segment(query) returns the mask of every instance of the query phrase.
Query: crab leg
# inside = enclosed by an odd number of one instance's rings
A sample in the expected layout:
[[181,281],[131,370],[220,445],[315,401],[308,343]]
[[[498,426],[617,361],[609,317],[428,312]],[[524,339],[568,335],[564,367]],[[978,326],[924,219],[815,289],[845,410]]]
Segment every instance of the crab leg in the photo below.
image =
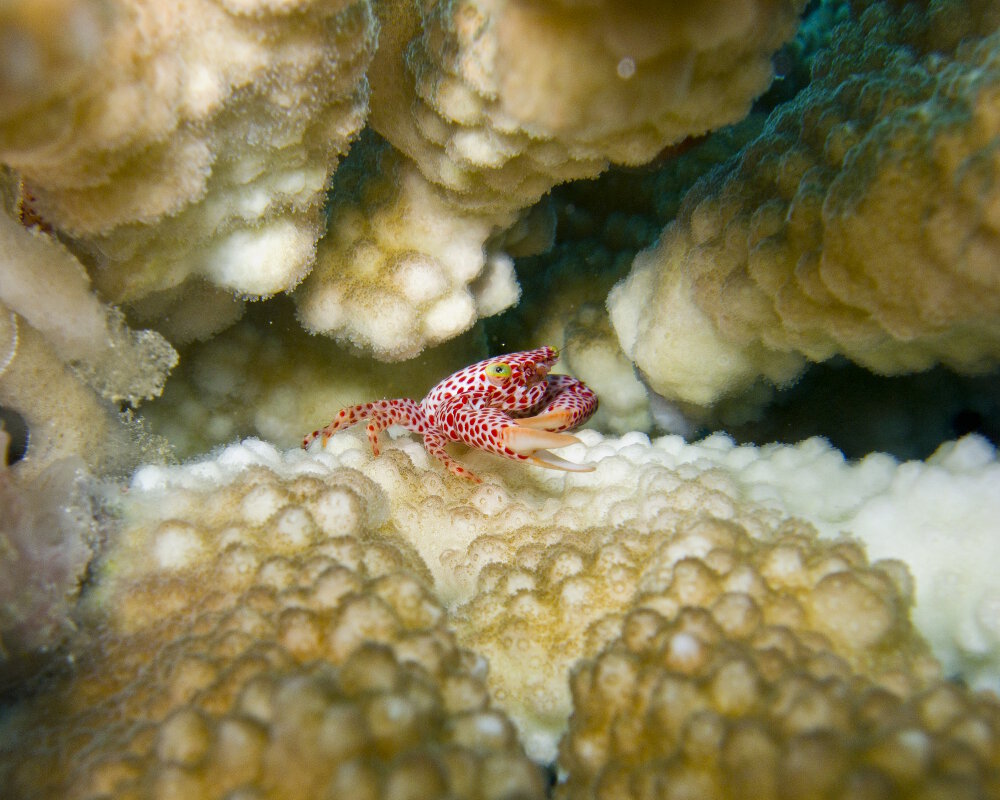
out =
[[409,399],[392,399],[358,405],[342,409],[326,427],[312,432],[303,438],[302,448],[306,448],[317,438],[322,437],[324,444],[336,432],[350,427],[364,420],[368,420],[367,433],[374,455],[378,456],[380,451],[378,435],[392,425],[397,424],[417,433],[426,434],[429,429],[427,418],[419,404]]
[[479,477],[456,461],[447,453],[445,446],[449,440],[440,432],[432,428],[424,433],[424,446],[428,453],[434,456],[444,463],[447,470],[458,477],[469,479],[477,483],[483,482]]

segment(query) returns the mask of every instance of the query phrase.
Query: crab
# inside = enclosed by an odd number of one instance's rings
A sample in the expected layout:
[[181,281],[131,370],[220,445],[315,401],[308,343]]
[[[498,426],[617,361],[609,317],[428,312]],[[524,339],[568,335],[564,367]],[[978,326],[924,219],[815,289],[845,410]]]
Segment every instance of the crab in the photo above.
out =
[[598,402],[595,393],[580,381],[567,375],[548,374],[560,355],[556,348],[546,347],[493,357],[464,368],[435,385],[419,403],[409,398],[385,399],[342,409],[327,426],[304,437],[302,445],[304,449],[319,437],[324,444],[335,433],[367,420],[367,432],[374,455],[380,454],[379,433],[392,425],[399,425],[422,436],[425,449],[442,462],[452,474],[477,482],[481,480],[448,454],[445,447],[448,442],[455,441],[511,459],[528,462],[540,467],[581,472],[593,471],[593,465],[572,463],[547,450],[579,443],[578,437],[562,432],[580,426],[597,410]]

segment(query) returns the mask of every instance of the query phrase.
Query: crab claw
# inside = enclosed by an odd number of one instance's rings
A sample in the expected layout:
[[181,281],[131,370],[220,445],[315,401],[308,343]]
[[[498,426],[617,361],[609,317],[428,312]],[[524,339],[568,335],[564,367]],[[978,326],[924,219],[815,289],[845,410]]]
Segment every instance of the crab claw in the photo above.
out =
[[576,436],[514,425],[503,429],[502,440],[505,447],[520,455],[526,456],[529,462],[541,467],[588,473],[596,468],[591,464],[575,464],[559,457],[545,449],[563,447],[581,442]]
[[546,450],[539,450],[527,458],[528,462],[540,467],[575,472],[593,472],[596,467],[592,464],[579,464],[568,461]]
[[571,427],[573,420],[572,413],[566,410],[549,410],[533,416],[520,418],[516,421],[518,425],[524,427],[538,430],[553,431],[563,428]]

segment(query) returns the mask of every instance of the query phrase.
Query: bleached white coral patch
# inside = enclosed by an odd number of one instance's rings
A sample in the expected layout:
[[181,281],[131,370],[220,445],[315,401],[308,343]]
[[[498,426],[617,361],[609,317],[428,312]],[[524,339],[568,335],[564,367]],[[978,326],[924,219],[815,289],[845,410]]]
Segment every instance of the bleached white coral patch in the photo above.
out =
[[484,269],[472,284],[472,290],[476,303],[477,311],[480,316],[491,316],[517,303],[520,297],[520,288],[516,280],[513,259],[505,253],[488,252]]
[[155,534],[152,546],[152,553],[156,566],[164,573],[190,566],[202,556],[204,548],[195,528],[191,525],[178,521],[168,521],[160,526]]
[[997,583],[995,566],[1000,558],[1000,470],[995,449],[984,440],[970,437],[944,445],[924,463],[913,462],[896,466],[886,486],[857,509],[849,523],[851,531],[865,541],[872,558],[895,557],[905,549],[905,560],[916,578],[917,605],[914,612],[916,622],[929,639],[949,672],[960,675],[976,687],[1000,690],[1000,587]]
[[251,229],[234,231],[212,248],[206,260],[206,277],[219,286],[230,288],[242,294],[265,296],[274,294],[296,284],[305,272],[305,266],[312,260],[315,237],[290,220],[277,220],[258,230]]

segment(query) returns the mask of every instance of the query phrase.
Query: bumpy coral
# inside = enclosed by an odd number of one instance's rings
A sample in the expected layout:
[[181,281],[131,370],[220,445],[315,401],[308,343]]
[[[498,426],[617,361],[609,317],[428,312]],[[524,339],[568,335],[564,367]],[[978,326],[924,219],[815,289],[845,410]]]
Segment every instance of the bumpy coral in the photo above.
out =
[[85,269],[59,242],[37,228],[26,229],[10,215],[10,176],[0,172],[0,192],[6,202],[0,205],[0,405],[21,415],[28,427],[29,447],[19,470],[39,474],[47,465],[70,455],[82,459],[90,467],[104,471],[131,468],[142,449],[118,416],[116,405],[124,401],[134,405],[159,394],[178,355],[162,336],[152,331],[132,331],[125,325],[121,312],[94,297]]
[[[534,754],[551,754],[569,705],[558,667],[562,647],[528,670],[517,650],[507,650],[494,618],[507,593],[540,586],[542,617],[564,632],[567,652],[580,640],[583,625],[561,627],[560,619],[578,620],[578,612],[596,620],[605,606],[624,610],[636,577],[624,570],[620,596],[605,594],[581,611],[561,606],[554,578],[518,573],[499,583],[489,563],[546,563],[564,549],[579,548],[560,569],[576,567],[596,576],[618,557],[611,545],[604,561],[592,551],[600,537],[579,533],[604,526],[610,531],[626,524],[643,535],[706,515],[733,520],[761,535],[789,513],[805,518],[830,535],[843,531],[860,533],[880,557],[910,559],[916,572],[916,618],[950,671],[973,676],[981,686],[996,686],[997,666],[996,631],[987,612],[994,600],[988,557],[963,581],[963,591],[948,591],[952,575],[959,575],[971,547],[990,552],[993,506],[989,487],[995,479],[995,454],[980,440],[970,439],[924,466],[916,462],[899,467],[886,456],[873,457],[853,466],[818,439],[797,447],[739,448],[724,436],[687,446],[679,437],[667,437],[652,444],[640,434],[611,440],[583,430],[584,447],[567,448],[566,457],[597,463],[597,472],[570,479],[473,453],[462,457],[487,480],[480,488],[456,485],[433,468],[419,442],[405,434],[388,444],[379,458],[372,458],[363,435],[337,434],[316,458],[362,470],[386,490],[392,520],[432,571],[436,593],[450,605],[469,604],[458,615],[462,641],[506,666],[491,671],[491,685],[520,725]],[[972,494],[983,514],[962,512],[949,498]],[[909,513],[918,495],[940,514]],[[543,623],[529,635],[518,634],[517,641],[548,640]],[[964,520],[958,542],[954,538],[956,514]],[[491,625],[496,638],[477,634]],[[492,600],[474,601],[478,591]]]
[[1000,554],[1000,545],[993,520],[1000,511],[1000,499],[995,491],[1000,472],[996,448],[980,437],[972,436],[944,445],[926,461],[899,462],[880,452],[853,463],[822,439],[811,439],[794,446],[738,447],[725,436],[713,436],[694,446],[684,446],[676,436],[657,440],[656,446],[670,453],[670,463],[681,469],[720,470],[738,484],[737,497],[809,521],[827,538],[846,531],[863,542],[871,558],[899,558],[906,562],[915,582],[913,619],[950,675],[961,675],[974,685],[1000,692],[1000,621],[994,611],[1000,599],[989,566]]
[[[857,544],[818,542],[809,527],[763,525],[752,539],[738,523],[699,522],[705,515],[696,498],[711,501],[713,492],[696,484],[685,487],[688,497],[660,516],[647,533],[625,518],[616,529],[553,530],[546,535],[521,530],[501,544],[495,536],[484,536],[471,543],[468,556],[483,564],[475,597],[458,612],[457,629],[465,645],[485,654],[491,665],[491,685],[497,699],[530,735],[526,743],[530,753],[549,758],[572,707],[565,677],[578,659],[595,654],[608,642],[622,615],[637,607],[651,607],[672,618],[685,606],[718,610],[734,628],[761,622],[808,632],[820,650],[835,653],[857,673],[876,676],[888,685],[909,689],[922,684],[933,665],[908,621],[906,587],[898,584],[900,565],[869,568]],[[749,519],[748,524],[760,527],[760,519]]]
[[[597,175],[611,161],[633,164],[651,160],[664,146],[742,118],[771,79],[770,56],[791,34],[802,3],[796,0],[704,5],[648,3],[635,4],[478,1],[415,4],[404,0],[379,4],[380,46],[372,66],[372,126],[399,151],[383,155],[381,175],[370,176],[360,190],[362,202],[334,207],[330,235],[300,295],[301,315],[309,329],[328,332],[391,360],[407,357],[516,301],[517,294],[503,242],[492,236],[514,225],[521,212],[559,182]],[[402,228],[398,220],[417,214],[418,223]]]
[[561,748],[560,765],[569,777],[556,794],[564,800],[572,798],[707,798],[926,797],[995,797],[1000,790],[1000,701],[994,696],[972,696],[957,686],[938,681],[918,692],[901,694],[874,685],[825,648],[789,626],[772,624],[744,594],[732,594],[709,609],[688,607],[675,614],[656,610],[657,596],[623,619],[615,643],[576,670],[572,680],[574,715]]
[[676,221],[666,228],[658,244],[636,257],[631,274],[608,298],[612,320],[624,349],[659,393],[699,405],[744,389],[760,375],[779,384],[795,377],[806,363],[841,354],[879,373],[915,372],[940,362],[964,371],[980,371],[997,362],[1000,349],[996,232],[997,182],[994,176],[995,99],[1000,83],[996,9],[990,5],[943,2],[925,14],[921,3],[879,4],[861,9],[831,35],[830,48],[816,55],[811,85],[772,113],[760,137],[689,193]]
[[363,138],[335,182],[328,234],[319,245],[317,266],[297,295],[300,317],[307,328],[328,334],[357,349],[369,349],[383,360],[398,360],[415,357],[424,348],[448,340],[469,329],[478,318],[490,316],[518,301],[519,293],[510,258],[502,253],[484,254],[483,244],[496,228],[495,219],[457,214],[402,155],[371,135]]
[[[411,157],[433,183],[452,189],[482,208],[493,202],[503,209],[505,189],[538,196],[563,175],[550,171],[567,157],[589,172],[586,161],[640,164],[654,157],[664,146],[744,117],[753,98],[764,90],[772,78],[770,55],[792,34],[801,4],[790,2],[729,3],[711,7],[641,2],[628,7],[600,2],[586,5],[550,0],[527,4],[467,0],[457,3],[435,3],[422,10],[419,19],[407,13],[388,19],[402,4],[387,4],[380,15],[392,38],[412,39],[403,58],[391,48],[379,54],[373,66],[373,125]],[[417,101],[415,110],[397,99],[408,94]],[[479,188],[494,190],[477,200],[470,193]],[[438,157],[443,151],[451,157],[445,162]]]
[[516,307],[484,324],[491,339],[522,350],[544,340],[560,347],[565,368],[596,390],[602,401],[593,423],[598,429],[619,434],[630,431],[691,432],[687,422],[660,402],[635,372],[632,362],[622,351],[604,304],[615,283],[627,275],[635,255],[655,241],[664,224],[674,217],[686,191],[709,170],[739,150],[759,132],[765,115],[755,112],[745,120],[704,137],[688,140],[664,152],[651,164],[641,168],[613,168],[592,181],[579,181],[554,188],[546,203],[535,206],[535,215],[547,212],[556,219],[553,245],[538,255],[519,256],[515,263],[524,295]]
[[[51,15],[44,18],[34,3],[15,3],[0,20],[5,52],[18,54],[0,78],[14,100],[0,112],[0,157],[24,178],[23,210],[59,230],[94,266],[92,277],[105,296],[119,304],[146,298],[145,313],[165,313],[150,296],[170,289],[158,305],[174,303],[176,288],[193,276],[244,295],[267,295],[293,287],[310,268],[322,226],[320,208],[334,165],[362,124],[368,105],[364,73],[374,48],[375,22],[367,2],[219,2],[200,0],[165,5],[144,0],[118,0],[108,3],[45,3]],[[232,320],[232,304],[212,294],[211,312],[191,321],[190,337]],[[206,294],[201,280],[187,285],[188,294]]]
[[389,532],[373,534],[386,518],[378,487],[353,470],[324,471],[303,457],[280,475],[253,462],[271,451],[249,447],[201,469],[200,486],[164,488],[156,470],[139,471],[119,544],[107,552],[88,603],[94,637],[79,651],[71,679],[59,680],[5,723],[0,780],[19,797],[236,797],[310,798],[318,796],[514,798],[543,796],[540,770],[524,757],[509,721],[488,705],[483,662],[459,648],[443,624],[444,610],[427,589],[426,571],[403,542]]
[[[501,762],[526,794],[538,791],[538,777],[515,747],[508,714],[532,757],[552,760],[573,708],[568,677],[577,663],[619,650],[622,631],[683,630],[705,636],[703,644],[682,636],[674,653],[688,664],[689,678],[740,731],[773,711],[800,726],[835,715],[841,733],[864,743],[868,724],[894,725],[885,708],[910,708],[923,697],[952,698],[962,725],[944,735],[981,749],[964,761],[975,784],[990,792],[998,758],[989,752],[991,731],[962,711],[977,701],[967,691],[940,685],[938,664],[908,618],[914,585],[900,561],[869,562],[860,543],[839,537],[826,540],[787,512],[792,505],[827,529],[851,531],[859,504],[874,509],[870,526],[896,535],[893,556],[912,556],[921,526],[894,505],[909,502],[902,493],[886,491],[885,480],[926,493],[949,482],[929,469],[921,486],[912,482],[913,465],[897,468],[885,457],[849,467],[826,446],[741,448],[720,437],[696,446],[670,436],[652,443],[639,434],[611,440],[584,430],[572,457],[597,463],[594,473],[551,473],[475,452],[463,457],[486,479],[476,487],[439,471],[420,444],[404,434],[373,458],[362,431],[331,437],[326,450],[284,452],[253,439],[185,467],[147,467],[138,472],[122,502],[123,530],[95,568],[85,607],[90,637],[77,645],[76,672],[13,711],[0,733],[7,744],[0,780],[39,787],[38,796],[56,796],[68,786],[84,797],[100,793],[147,796],[157,785],[200,797],[222,787],[296,796],[356,775],[388,792],[387,766],[418,763],[422,773],[457,782],[449,737],[464,731],[487,749],[475,751],[484,796],[498,795],[491,765]],[[593,699],[576,679],[579,713],[562,759],[585,787],[608,751],[595,736],[642,730],[643,720],[589,723]],[[971,440],[942,455],[957,485],[970,486],[986,468],[982,446]],[[921,755],[909,786],[930,787],[950,768],[936,756],[941,725],[926,723],[931,755]],[[881,698],[869,714],[829,708],[838,696],[860,704],[868,696]],[[711,779],[726,742],[700,740]],[[379,736],[398,727],[405,742],[387,762]],[[337,723],[354,719],[366,740],[343,743]],[[354,672],[377,676],[375,690],[352,694]],[[906,757],[906,738],[885,745],[888,760]],[[828,770],[839,781],[857,763],[847,756]],[[617,690],[641,693],[646,684],[625,674]],[[400,709],[399,726],[384,722],[391,709]],[[773,679],[783,696],[759,689]],[[916,577],[933,585],[933,567]]]
[[[373,460],[363,436],[341,434],[330,439],[325,455],[364,471],[387,490],[396,524],[430,567],[439,596],[459,608],[455,623],[465,645],[489,654],[494,695],[520,726],[530,752],[543,758],[551,755],[570,705],[559,664],[566,669],[589,636],[583,629],[614,609],[624,614],[639,583],[639,574],[658,537],[705,516],[736,521],[756,537],[765,539],[790,514],[814,524],[824,537],[855,533],[877,558],[906,560],[915,574],[915,621],[951,674],[966,675],[981,687],[1000,688],[1000,631],[992,613],[997,597],[989,566],[999,557],[995,535],[997,462],[995,450],[974,436],[946,448],[928,462],[899,463],[881,454],[851,465],[824,441],[814,439],[797,446],[739,447],[722,435],[691,446],[675,435],[651,442],[637,433],[613,440],[585,430],[578,434],[586,444],[564,449],[565,458],[597,464],[596,472],[565,477],[523,467],[515,469],[479,453],[462,456],[486,481],[475,489],[453,485],[435,472],[418,442],[405,435]],[[971,552],[985,555],[974,568],[967,563]],[[891,570],[900,587],[907,582]]]

